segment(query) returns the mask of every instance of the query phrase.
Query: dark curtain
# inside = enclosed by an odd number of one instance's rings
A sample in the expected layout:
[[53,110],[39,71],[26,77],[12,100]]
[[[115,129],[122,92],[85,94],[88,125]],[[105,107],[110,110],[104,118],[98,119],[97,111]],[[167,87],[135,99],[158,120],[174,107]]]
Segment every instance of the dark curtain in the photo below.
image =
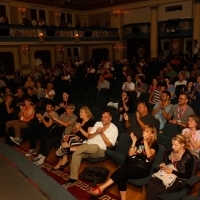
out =
[[2,60],[3,66],[6,72],[6,75],[13,75],[15,71],[14,61],[14,57],[12,53],[10,52],[0,52],[0,59]]
[[51,66],[51,55],[50,51],[46,50],[42,50],[44,51],[36,51],[34,54],[35,58],[41,57],[41,59],[45,68],[47,68]]
[[0,17],[5,17],[6,15],[6,9],[5,5],[0,5]]

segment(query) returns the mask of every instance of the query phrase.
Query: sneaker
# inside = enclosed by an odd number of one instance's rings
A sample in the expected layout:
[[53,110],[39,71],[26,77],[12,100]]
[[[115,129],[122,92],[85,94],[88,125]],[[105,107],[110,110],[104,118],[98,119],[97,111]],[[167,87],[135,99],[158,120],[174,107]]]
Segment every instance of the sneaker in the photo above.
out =
[[43,154],[39,154],[36,158],[34,158],[32,162],[35,164],[36,163],[41,159],[42,155]]
[[22,143],[22,139],[18,138],[17,138],[10,136],[10,138],[15,144],[20,145]]
[[36,154],[36,149],[30,149],[28,153],[24,154],[28,157]]
[[36,166],[41,167],[43,165],[45,158],[43,155],[36,163],[34,163]]

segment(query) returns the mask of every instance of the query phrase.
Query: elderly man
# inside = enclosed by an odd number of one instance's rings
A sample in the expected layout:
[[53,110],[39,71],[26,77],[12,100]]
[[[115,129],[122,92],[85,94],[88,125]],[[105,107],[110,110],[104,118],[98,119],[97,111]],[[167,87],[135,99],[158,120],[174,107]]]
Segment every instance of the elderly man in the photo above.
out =
[[[179,97],[178,104],[173,105],[170,110],[167,116],[167,120],[169,120],[169,122],[176,125],[181,126],[184,128],[188,127],[187,126],[187,122],[190,115],[194,114],[194,112],[193,110],[188,104],[189,97],[188,94],[181,94]],[[173,115],[173,119],[172,117]]]
[[[69,180],[66,181],[65,185],[68,186],[73,183],[78,179],[78,171],[81,163],[81,159],[89,157],[94,158],[104,157],[105,155],[105,151],[107,146],[111,146],[114,145],[118,136],[118,130],[116,126],[111,122],[112,120],[112,115],[111,111],[107,110],[102,111],[102,116],[101,121],[97,122],[96,123],[90,132],[88,138],[87,143],[85,143],[77,148],[75,152],[73,153],[71,163],[71,171]],[[67,148],[63,150],[66,151]]]

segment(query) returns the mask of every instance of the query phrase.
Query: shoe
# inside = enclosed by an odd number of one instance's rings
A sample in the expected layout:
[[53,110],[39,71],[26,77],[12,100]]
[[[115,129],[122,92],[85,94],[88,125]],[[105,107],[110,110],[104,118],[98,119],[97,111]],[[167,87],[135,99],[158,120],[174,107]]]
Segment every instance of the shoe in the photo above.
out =
[[69,166],[69,162],[67,161],[64,165],[59,165],[61,166],[57,169],[61,170],[64,169],[68,164]]
[[10,138],[15,144],[20,145],[21,145],[22,141],[22,139],[18,138],[17,138],[10,136]]
[[70,151],[70,147],[66,147],[68,148],[60,148],[56,151],[56,155],[60,157],[64,155],[69,153]]
[[[102,196],[103,193],[98,186],[95,187],[90,189],[89,192],[92,196],[96,196],[97,197]],[[97,194],[96,192],[97,190]]]
[[35,158],[34,158],[32,162],[35,164],[41,159],[42,155],[40,154]]
[[35,155],[36,153],[36,149],[30,149],[28,153],[24,154],[28,157],[32,155]]
[[69,178],[63,185],[64,188],[67,188],[76,184],[76,180],[72,179]]
[[41,167],[44,163],[44,159],[46,158],[41,157],[38,161],[34,163],[36,166]]

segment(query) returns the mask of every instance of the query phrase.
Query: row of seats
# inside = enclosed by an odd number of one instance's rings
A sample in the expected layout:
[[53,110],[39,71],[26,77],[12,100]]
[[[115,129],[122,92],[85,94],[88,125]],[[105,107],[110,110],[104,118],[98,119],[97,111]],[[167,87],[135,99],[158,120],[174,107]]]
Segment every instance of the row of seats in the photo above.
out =
[[[111,149],[107,149],[105,152],[105,156],[101,158],[89,158],[83,159],[86,161],[92,163],[97,163],[102,162],[109,159],[117,166],[124,166],[125,164],[125,159],[128,153],[129,148],[131,144],[130,134],[124,133],[120,135],[118,142],[118,144],[115,150]],[[192,177],[185,183],[187,183],[180,192],[177,192],[165,194],[161,194],[156,197],[161,200],[169,200],[167,199],[174,200],[179,200],[184,198],[191,191],[194,184],[200,181],[200,177],[194,175],[196,174],[199,163],[196,157],[194,157],[195,163],[194,161]],[[166,154],[166,149],[164,145],[160,144],[159,145],[159,149],[157,153],[153,163],[152,162],[152,167],[149,176],[145,178],[137,179],[133,179],[131,178],[127,180],[127,182],[135,186],[144,188],[143,189],[143,193],[145,193],[145,187],[148,183],[152,177],[152,175],[158,167],[159,164],[162,163]]]

